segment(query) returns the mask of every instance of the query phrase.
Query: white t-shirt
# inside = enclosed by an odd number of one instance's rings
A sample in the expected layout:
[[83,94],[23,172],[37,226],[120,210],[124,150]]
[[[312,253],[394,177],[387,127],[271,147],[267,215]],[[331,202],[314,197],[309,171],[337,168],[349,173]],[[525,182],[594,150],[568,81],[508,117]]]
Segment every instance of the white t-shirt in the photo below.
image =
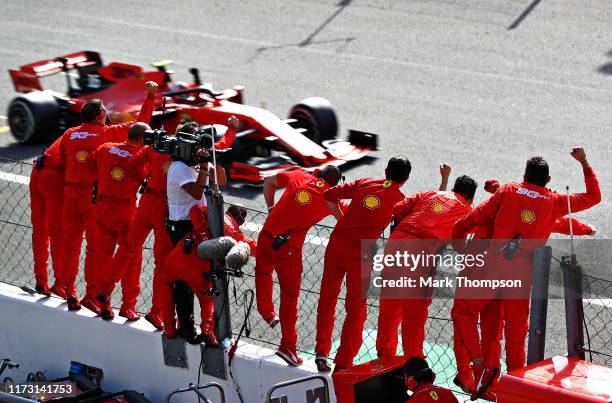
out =
[[[204,194],[200,200],[196,200],[181,187],[187,183],[196,182],[199,170],[180,161],[173,161],[169,168],[167,176],[167,192],[169,215],[169,220],[173,221],[186,220],[190,219],[189,210],[195,205],[206,205],[206,199]],[[208,176],[204,185],[209,185]]]

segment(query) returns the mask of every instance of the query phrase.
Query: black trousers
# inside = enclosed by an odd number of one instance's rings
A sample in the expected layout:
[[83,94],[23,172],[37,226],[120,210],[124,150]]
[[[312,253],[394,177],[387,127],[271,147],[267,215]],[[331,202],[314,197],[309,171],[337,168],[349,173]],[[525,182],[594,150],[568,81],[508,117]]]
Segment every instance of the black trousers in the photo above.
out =
[[[195,332],[194,309],[194,294],[190,287],[183,281],[178,281],[174,283],[174,299],[176,307],[178,321],[181,333],[190,333]],[[174,221],[168,220],[167,225],[167,229],[169,233],[171,241],[175,247],[184,237],[184,236],[193,230],[193,223],[189,220]]]

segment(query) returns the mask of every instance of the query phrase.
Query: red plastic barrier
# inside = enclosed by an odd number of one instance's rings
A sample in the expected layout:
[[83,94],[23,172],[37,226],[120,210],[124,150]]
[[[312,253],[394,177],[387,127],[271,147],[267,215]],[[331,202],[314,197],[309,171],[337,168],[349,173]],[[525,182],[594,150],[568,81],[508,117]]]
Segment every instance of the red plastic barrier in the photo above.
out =
[[607,367],[580,360],[566,357],[556,356],[505,375],[501,379],[496,388],[498,403],[571,402],[575,403],[586,402],[612,402],[612,368]]

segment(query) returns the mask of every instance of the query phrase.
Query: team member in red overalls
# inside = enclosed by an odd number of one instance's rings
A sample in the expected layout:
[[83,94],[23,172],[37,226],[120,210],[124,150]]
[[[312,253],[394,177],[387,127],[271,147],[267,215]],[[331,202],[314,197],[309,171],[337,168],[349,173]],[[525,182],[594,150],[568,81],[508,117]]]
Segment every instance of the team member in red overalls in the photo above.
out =
[[[81,305],[78,299],[75,287],[78,270],[78,266],[83,234],[85,230],[87,242],[87,249],[85,263],[85,273],[86,281],[91,284],[91,276],[93,268],[93,219],[92,188],[96,180],[96,172],[88,160],[91,153],[104,143],[125,141],[132,122],[115,125],[106,125],[107,112],[101,100],[97,99],[87,100],[81,111],[82,124],[66,131],[60,143],[60,153],[62,161],[65,165],[65,176],[62,241],[63,254],[62,261],[63,268],[56,282],[56,288],[65,290],[68,301],[68,307],[72,310],[80,309]],[[146,82],[148,94],[137,119],[143,122],[149,122],[154,106],[154,95],[157,90],[157,84],[153,82]],[[92,308],[96,306],[95,300],[86,300],[88,307]],[[89,289],[88,296],[95,296],[94,289]]]
[[[191,344],[198,344],[204,341],[208,345],[216,347],[218,343],[214,334],[215,321],[214,316],[214,299],[209,293],[213,282],[202,275],[210,270],[210,262],[201,258],[197,255],[198,245],[203,241],[211,238],[208,223],[208,208],[204,205],[195,205],[190,210],[190,216],[194,227],[193,231],[187,234],[168,255],[161,271],[159,290],[159,300],[163,321],[165,334],[169,338],[174,338],[178,334],[176,326],[175,307],[173,292],[173,286],[176,281],[182,281],[187,284],[199,300],[201,311],[201,334],[188,340]],[[252,256],[256,255],[257,243],[241,232],[239,228],[246,216],[246,208],[232,205],[224,216],[224,233],[239,242],[246,242],[250,248]],[[189,242],[191,246],[185,247],[185,242]]]
[[[391,220],[394,205],[405,197],[400,188],[409,177],[411,166],[409,161],[403,157],[394,157],[389,160],[385,173],[386,179],[364,178],[328,189],[323,195],[330,209],[338,221],[330,237],[325,253],[324,268],[317,313],[316,358],[317,367],[321,371],[330,371],[331,367],[327,358],[331,349],[336,305],[342,283],[346,275],[346,284],[347,288],[345,305],[346,315],[342,330],[340,343],[335,360],[337,369],[350,368],[361,345],[363,328],[366,318],[366,302],[365,293],[369,284],[369,271],[366,279],[361,269],[362,263],[361,240],[377,240]],[[344,214],[339,210],[338,201],[349,198],[351,202]]]
[[[475,180],[468,176],[461,176],[456,179],[452,192],[436,191],[417,193],[396,204],[393,211],[395,226],[385,249],[385,255],[393,255],[400,250],[416,255],[423,253],[434,256],[450,242],[452,229],[455,222],[469,212],[477,186]],[[416,281],[417,286],[408,290],[383,289],[381,294],[376,343],[377,352],[379,357],[396,355],[398,340],[397,335],[400,322],[402,327],[402,342],[404,357],[424,357],[423,346],[429,305],[431,304],[431,288],[420,285],[420,278],[435,278],[435,267],[429,267],[426,263],[414,268],[389,268],[393,276],[412,276]],[[401,295],[395,295],[385,298],[386,290],[392,293],[399,291]]]
[[[264,196],[270,213],[265,222],[258,238],[259,250],[255,268],[257,305],[259,313],[272,328],[279,322],[272,299],[273,285],[272,273],[276,270],[280,287],[280,323],[282,336],[279,348],[276,354],[292,366],[300,365],[303,361],[297,354],[297,334],[296,329],[298,300],[300,291],[302,268],[302,248],[308,230],[318,222],[331,213],[323,197],[323,193],[332,186],[337,184],[341,176],[339,168],[329,165],[311,174],[301,169],[281,172],[264,180]],[[278,187],[286,189],[277,204],[274,203],[274,193]]]
[[[505,240],[518,239],[517,235],[524,240],[535,240],[543,245],[555,227],[557,220],[568,214],[568,196],[559,194],[544,188],[550,179],[548,164],[540,157],[535,157],[527,161],[523,183],[510,183],[503,186],[491,197],[458,222],[453,229],[453,246],[461,252],[466,248],[463,241],[467,234],[477,227],[492,227],[492,239]],[[476,398],[483,394],[497,373],[497,368],[491,368],[484,360],[477,326],[479,314],[489,300],[473,300],[457,297],[451,313],[455,331],[455,337],[464,345],[473,364],[476,386],[472,397]],[[504,332],[506,339],[506,360],[508,371],[523,367],[525,362],[525,338],[528,327],[529,298],[503,298],[501,303],[504,314]],[[601,200],[601,195],[596,177],[586,158],[583,148],[574,148],[571,153],[574,158],[582,164],[587,192],[569,195],[569,203],[573,213],[592,207]],[[529,265],[529,259],[523,257],[524,253],[517,256],[526,262],[514,262]]]
[[[484,359],[492,367],[500,368],[501,342],[503,327],[503,318],[500,300],[496,299],[486,304],[480,312],[480,323],[481,347]],[[472,393],[475,387],[469,354],[464,346],[459,340],[454,340],[454,350],[457,363],[457,375],[453,382],[467,393]],[[596,229],[572,217],[572,234],[577,235],[594,235]],[[555,222],[552,232],[570,235],[570,220],[566,215]],[[487,180],[484,187],[487,192],[494,193],[501,187],[497,180]],[[496,396],[492,390],[498,378],[496,376],[489,389],[480,397],[485,400],[496,401]],[[491,237],[491,230],[483,228],[476,231],[474,239],[487,239]]]
[[407,389],[412,393],[405,403],[459,403],[457,399],[451,391],[447,389],[433,385],[435,378],[435,373],[429,367],[426,361],[421,357],[412,357],[405,362],[404,369],[404,379]]
[[51,291],[64,298],[65,294],[64,290],[53,287],[49,290],[47,265],[49,254],[49,246],[52,258],[53,270],[56,280],[61,270],[61,249],[62,226],[61,213],[63,205],[64,168],[60,155],[61,136],[39,157],[35,161],[29,184],[32,231],[32,247],[34,262],[34,269],[36,284],[35,288],[37,292],[50,296]]
[[[100,308],[103,320],[113,320],[114,314],[110,302],[111,287],[113,275],[114,259],[116,246],[125,247],[128,229],[136,214],[136,195],[139,187],[146,175],[145,166],[135,167],[130,163],[142,146],[144,131],[151,129],[148,125],[138,121],[129,129],[128,140],[122,143],[106,143],[99,147],[91,156],[90,161],[96,166],[98,191],[96,201],[96,207],[94,211],[95,229],[94,237],[95,243],[94,253],[96,258],[94,275],[90,277],[94,283],[91,287],[88,282],[88,289],[96,290],[95,298],[99,295]],[[140,316],[134,308],[138,292],[133,295],[126,295],[126,291],[133,293],[134,289],[124,288],[123,302],[119,314],[129,320],[137,320]],[[85,300],[92,297],[88,295]]]

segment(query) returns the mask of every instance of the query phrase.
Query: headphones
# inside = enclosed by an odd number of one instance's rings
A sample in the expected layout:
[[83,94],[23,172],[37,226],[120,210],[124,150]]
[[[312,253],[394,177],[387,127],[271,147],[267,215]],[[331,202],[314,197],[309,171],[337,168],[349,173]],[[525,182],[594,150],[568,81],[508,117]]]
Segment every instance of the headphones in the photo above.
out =
[[424,368],[413,375],[405,377],[405,385],[408,390],[413,391],[417,388],[419,380],[426,378],[432,378],[432,383],[435,381],[436,375],[430,368]]

